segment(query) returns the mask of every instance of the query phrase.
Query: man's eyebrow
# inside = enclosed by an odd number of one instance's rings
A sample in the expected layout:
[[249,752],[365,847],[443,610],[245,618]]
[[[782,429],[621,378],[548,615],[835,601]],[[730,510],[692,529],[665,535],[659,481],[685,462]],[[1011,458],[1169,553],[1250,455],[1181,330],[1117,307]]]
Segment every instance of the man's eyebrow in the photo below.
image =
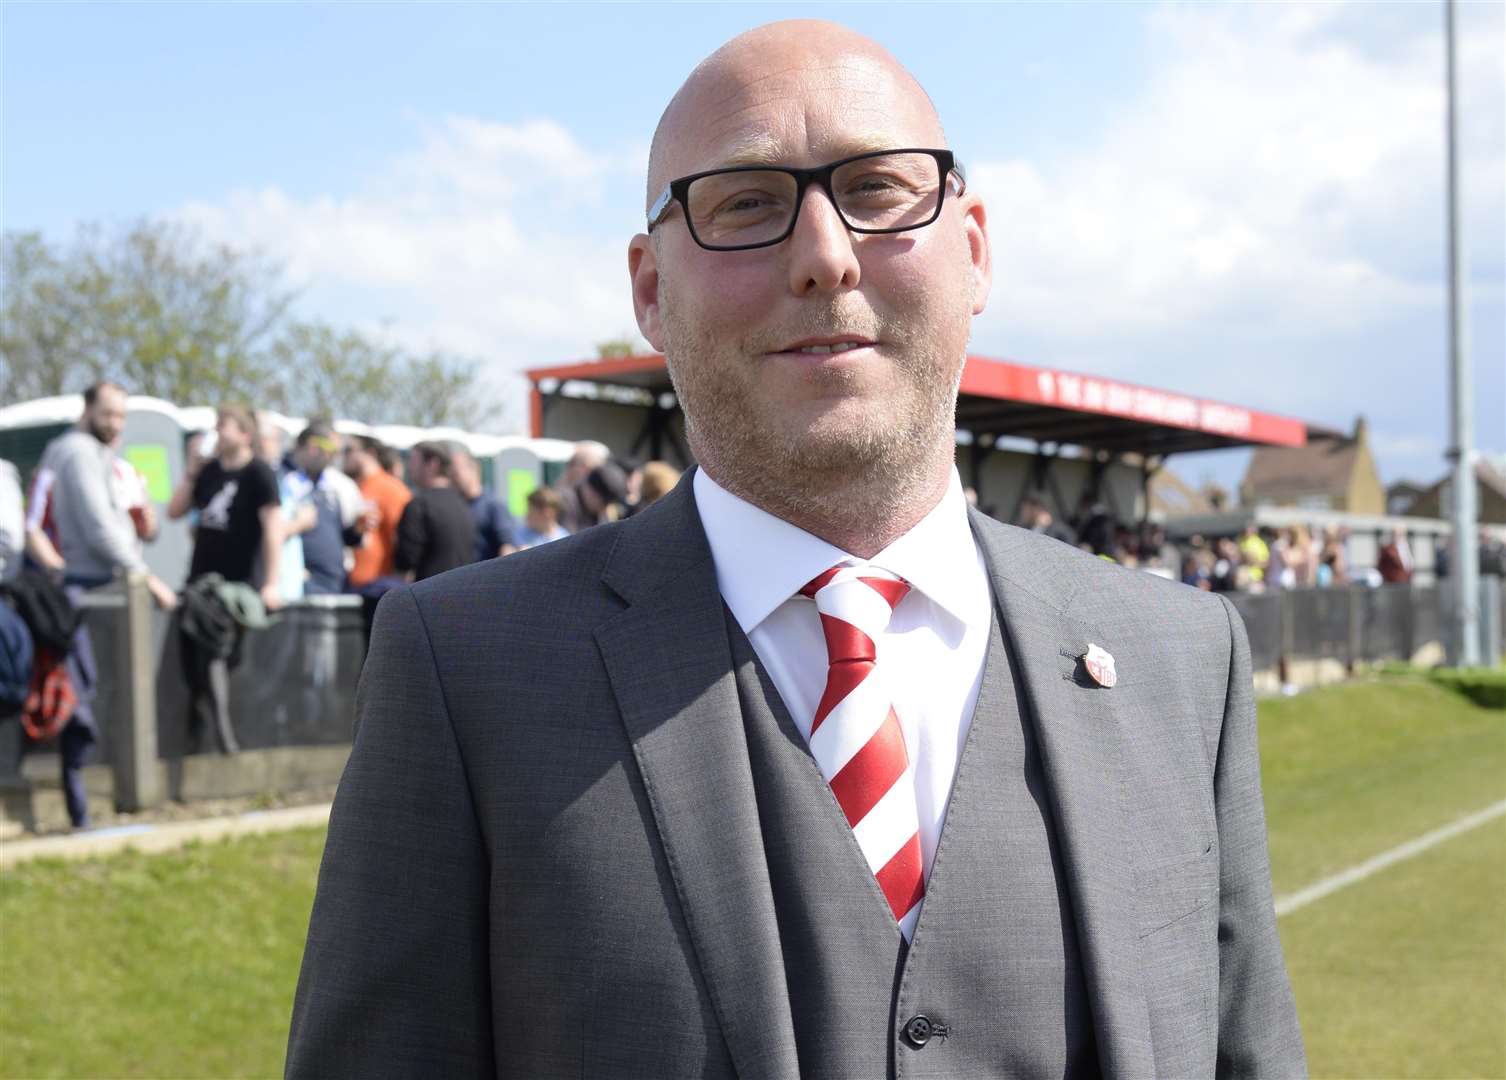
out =
[[721,160],[717,167],[752,165],[769,165],[782,164],[785,157],[781,143],[773,136],[762,132],[751,134],[738,141]]
[[[754,165],[790,165],[790,156],[778,139],[765,133],[754,133],[733,145],[715,168]],[[838,139],[818,148],[821,162],[832,161],[869,152],[895,148],[899,146],[892,134],[875,133],[844,134]]]

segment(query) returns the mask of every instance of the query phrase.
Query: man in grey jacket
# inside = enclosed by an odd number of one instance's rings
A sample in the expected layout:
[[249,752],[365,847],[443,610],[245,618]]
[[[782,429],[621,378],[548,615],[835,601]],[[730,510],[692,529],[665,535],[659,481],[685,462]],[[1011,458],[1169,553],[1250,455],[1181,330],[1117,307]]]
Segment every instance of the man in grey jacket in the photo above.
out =
[[1272,910],[1246,635],[1230,604],[969,512],[955,468],[954,408],[972,316],[984,310],[992,275],[986,219],[923,89],[884,49],[838,25],[800,20],[740,34],[695,70],[662,117],[650,154],[647,229],[629,242],[629,272],[640,330],[667,358],[699,467],[642,515],[386,594],[358,694],[356,743],[336,801],[293,1014],[289,1076],[743,1077],[872,1078],[1294,1076],[1305,1064]]
[[[84,391],[84,410],[75,428],[48,443],[38,468],[52,477],[46,489],[64,584],[75,603],[86,591],[110,584],[120,572],[147,572],[147,586],[159,606],[169,611],[176,606],[176,595],[167,584],[148,572],[137,542],[137,531],[116,482],[116,444],[124,429],[128,399],[123,387],[101,380]],[[80,771],[99,733],[92,707],[97,673],[87,621],[80,624],[67,664],[77,701],[72,718],[58,735],[65,800],[73,826],[86,827],[90,819]]]

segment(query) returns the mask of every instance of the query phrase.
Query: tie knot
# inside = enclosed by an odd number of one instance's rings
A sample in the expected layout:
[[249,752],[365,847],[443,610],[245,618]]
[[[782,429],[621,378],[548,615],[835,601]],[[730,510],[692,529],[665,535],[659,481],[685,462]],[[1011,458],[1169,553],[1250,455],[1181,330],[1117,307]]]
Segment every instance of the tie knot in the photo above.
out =
[[894,609],[910,590],[908,583],[887,571],[864,565],[840,565],[824,572],[801,589],[801,594],[814,599],[820,615],[827,644],[829,663],[861,660],[872,662],[876,657],[874,641],[887,627]]

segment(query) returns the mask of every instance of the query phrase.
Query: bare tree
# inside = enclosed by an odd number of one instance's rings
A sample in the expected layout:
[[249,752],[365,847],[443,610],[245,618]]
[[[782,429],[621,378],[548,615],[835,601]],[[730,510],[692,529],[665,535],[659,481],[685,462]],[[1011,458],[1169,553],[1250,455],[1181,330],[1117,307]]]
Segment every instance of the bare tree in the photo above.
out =
[[9,402],[74,391],[96,378],[111,377],[135,391],[187,405],[233,398],[304,415],[336,415],[377,422],[478,427],[496,418],[498,409],[481,388],[475,361],[440,352],[414,354],[361,332],[293,318],[294,291],[285,285],[282,266],[261,256],[210,243],[186,226],[145,220],[122,231],[83,226],[70,250],[61,250],[36,233],[6,233],[3,242],[3,323],[0,327],[0,399]]

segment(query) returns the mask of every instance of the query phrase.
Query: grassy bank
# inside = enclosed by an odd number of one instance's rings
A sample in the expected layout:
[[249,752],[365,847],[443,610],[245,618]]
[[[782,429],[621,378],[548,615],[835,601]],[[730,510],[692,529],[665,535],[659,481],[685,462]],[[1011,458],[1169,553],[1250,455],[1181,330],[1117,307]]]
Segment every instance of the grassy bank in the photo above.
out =
[[[1314,1077],[1506,1078],[1506,819],[1498,819],[1283,917],[1280,927]],[[1396,676],[1357,682],[1260,704],[1263,771],[1276,894],[1289,893],[1506,798],[1506,712],[1483,707],[1424,676]]]
[[147,856],[132,853],[86,863],[27,863],[0,876],[0,1074],[11,1077],[212,1077],[280,1075],[290,1008],[325,830],[306,830],[194,847],[170,854]]
[[[323,839],[323,830],[305,830],[147,857],[131,854],[85,863],[27,864],[0,877],[0,1075],[12,1077],[227,1077],[280,1075],[289,1013]],[[1280,925],[1315,1077],[1502,1077],[1506,1067],[1506,826],[1499,819],[1291,914]],[[1479,706],[1425,678],[1400,676],[1355,683],[1261,703],[1262,749],[1275,883],[1279,895],[1299,888],[1506,797],[1506,714]]]

